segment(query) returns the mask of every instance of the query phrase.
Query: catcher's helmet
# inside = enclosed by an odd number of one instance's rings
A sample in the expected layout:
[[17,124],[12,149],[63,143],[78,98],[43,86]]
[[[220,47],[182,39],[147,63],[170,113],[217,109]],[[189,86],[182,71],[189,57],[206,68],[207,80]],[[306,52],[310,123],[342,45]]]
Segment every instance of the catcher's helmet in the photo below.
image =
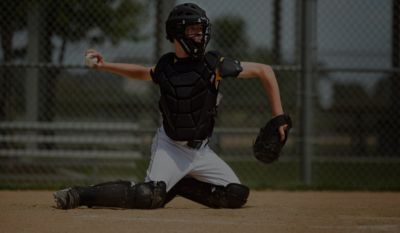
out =
[[[192,57],[196,58],[204,55],[205,49],[210,39],[210,29],[211,25],[205,11],[201,8],[195,4],[191,3],[185,3],[177,6],[171,11],[167,20],[166,25],[167,39],[173,42],[174,39],[176,39],[187,53]],[[194,24],[201,24],[203,29],[203,33],[202,37],[201,42],[197,42],[185,36],[185,32],[186,26]]]

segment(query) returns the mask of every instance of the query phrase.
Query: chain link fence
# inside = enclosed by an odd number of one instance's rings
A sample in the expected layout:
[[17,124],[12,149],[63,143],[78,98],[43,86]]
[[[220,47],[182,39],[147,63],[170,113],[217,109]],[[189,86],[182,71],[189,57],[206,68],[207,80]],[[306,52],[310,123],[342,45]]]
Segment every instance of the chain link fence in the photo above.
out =
[[[398,190],[400,186],[400,154],[398,149],[400,133],[400,79],[399,75],[400,55],[400,4],[398,0],[336,0],[273,0],[225,1],[201,0],[195,2],[205,9],[212,22],[212,38],[209,47],[241,60],[270,64],[275,70],[281,90],[284,108],[294,119],[294,128],[279,162],[269,165],[260,164],[253,158],[251,147],[259,128],[271,117],[266,95],[258,79],[224,81],[221,88],[223,98],[219,109],[215,133],[209,145],[232,166],[243,182],[253,188],[299,188],[304,187],[350,189],[381,189]],[[123,78],[112,74],[88,69],[83,64],[84,50],[93,48],[103,53],[107,61],[131,63],[153,66],[160,55],[172,49],[165,37],[164,24],[169,11],[182,1],[98,0],[77,1],[67,0],[2,0],[0,4],[1,17],[0,85],[0,188],[53,188],[118,179],[141,181],[144,177],[150,155],[150,148],[153,135],[160,122],[157,86],[152,83]]]

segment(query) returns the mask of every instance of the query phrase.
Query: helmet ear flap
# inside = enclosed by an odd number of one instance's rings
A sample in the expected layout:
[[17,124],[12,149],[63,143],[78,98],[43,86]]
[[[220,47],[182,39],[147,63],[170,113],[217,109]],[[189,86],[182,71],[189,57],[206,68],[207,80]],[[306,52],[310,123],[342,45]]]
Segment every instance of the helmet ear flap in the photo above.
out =
[[184,36],[185,26],[178,20],[167,20],[166,25],[166,38],[172,43],[175,41],[173,40]]

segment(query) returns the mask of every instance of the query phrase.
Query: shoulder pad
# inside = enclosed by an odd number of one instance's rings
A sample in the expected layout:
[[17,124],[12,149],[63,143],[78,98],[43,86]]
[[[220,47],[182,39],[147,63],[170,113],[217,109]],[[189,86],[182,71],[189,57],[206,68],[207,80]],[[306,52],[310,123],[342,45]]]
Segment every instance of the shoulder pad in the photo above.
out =
[[167,65],[173,64],[173,61],[175,57],[174,53],[170,52],[171,53],[167,53],[161,56],[157,63],[156,68],[157,71],[157,67],[159,69],[161,69]]
[[243,68],[242,68],[239,60],[230,58],[222,57],[220,60],[219,69],[221,77],[225,78],[226,77],[236,77],[242,72]]
[[240,64],[239,60],[226,57],[224,57],[217,51],[210,51],[205,54],[205,60],[207,64],[211,70],[215,70],[218,69],[220,74],[222,78],[229,77],[237,77],[242,70],[243,70]]
[[206,63],[209,67],[211,70],[215,70],[218,66],[220,58],[221,58],[221,54],[217,51],[210,51],[205,54],[205,59]]
[[151,71],[151,75],[153,82],[158,83],[159,76],[161,71],[168,65],[173,63],[173,60],[175,56],[174,53],[170,52],[171,53],[167,53],[160,57],[160,58],[157,63],[156,68],[155,66],[154,71]]

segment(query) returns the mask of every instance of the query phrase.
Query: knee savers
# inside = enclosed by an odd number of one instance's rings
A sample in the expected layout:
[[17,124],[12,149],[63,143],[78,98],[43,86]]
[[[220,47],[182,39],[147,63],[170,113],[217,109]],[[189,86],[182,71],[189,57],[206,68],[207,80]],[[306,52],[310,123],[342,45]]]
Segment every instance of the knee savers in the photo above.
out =
[[249,188],[243,185],[234,183],[230,183],[232,184],[229,184],[225,187],[217,187],[213,193],[212,194],[214,197],[214,208],[239,208],[243,206],[247,201],[247,199],[249,195]]
[[152,182],[142,183],[136,184],[133,188],[133,190],[134,194],[130,197],[128,198],[132,199],[132,207],[129,208],[144,209],[150,209],[159,208],[163,206],[166,198],[166,186],[165,182],[161,181],[159,182]]
[[224,188],[225,198],[222,198],[221,207],[226,208],[239,208],[243,206],[247,201],[247,199],[249,195],[249,188],[243,185],[239,184],[232,183],[230,184],[229,184]]
[[212,208],[239,208],[243,206],[247,201],[249,194],[249,188],[243,185],[234,183],[229,184],[225,187],[199,181],[193,178],[184,178],[175,185],[169,193],[174,193],[198,203],[205,205]]

